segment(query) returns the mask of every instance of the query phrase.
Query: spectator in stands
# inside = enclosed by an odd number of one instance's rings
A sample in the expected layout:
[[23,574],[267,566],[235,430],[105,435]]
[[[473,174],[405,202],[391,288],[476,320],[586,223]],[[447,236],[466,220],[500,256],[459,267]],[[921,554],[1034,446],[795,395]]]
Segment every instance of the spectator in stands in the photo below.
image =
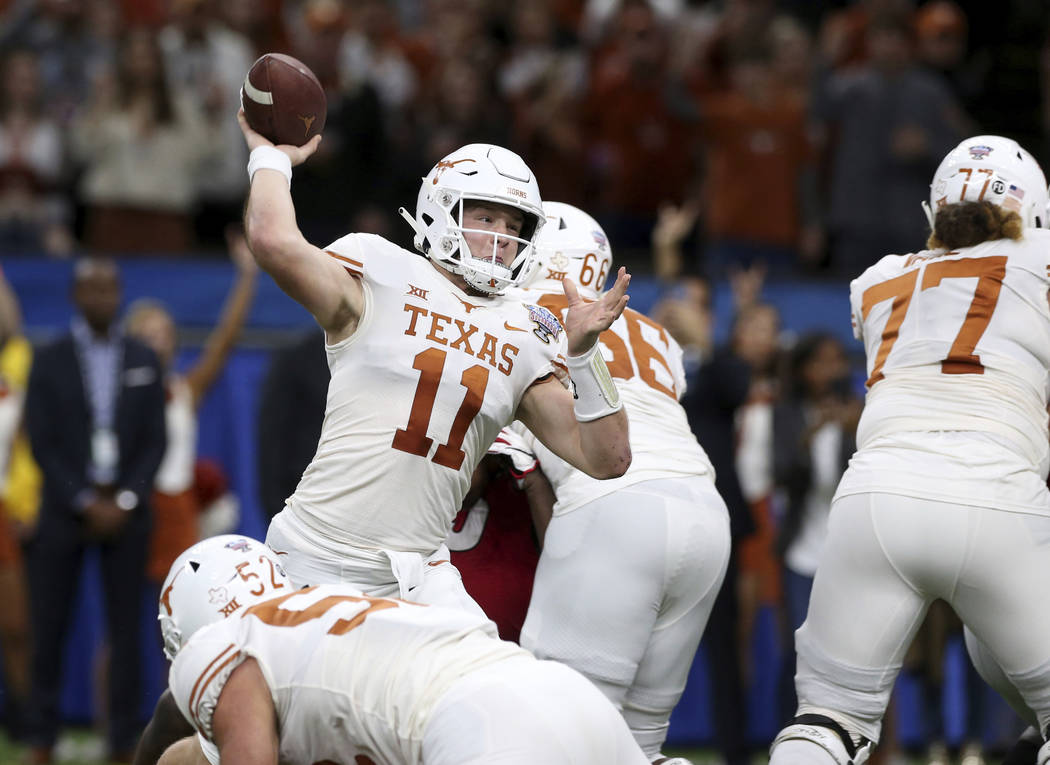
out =
[[793,17],[781,15],[774,19],[769,30],[769,41],[771,48],[773,76],[777,88],[797,99],[809,104],[814,69],[816,61],[811,36],[803,26]]
[[[730,88],[707,95],[700,103],[701,129],[707,156],[703,208],[706,212],[706,229],[710,242],[705,252],[709,273],[714,277],[722,277],[727,269],[760,263],[780,277],[795,272],[801,260],[809,263],[818,256],[821,237],[818,221],[813,157],[807,129],[806,101],[795,92],[779,88],[775,79],[770,42],[762,40],[733,52],[728,68]],[[756,201],[761,198],[761,214],[756,214]]]
[[286,21],[282,6],[286,5],[291,8],[297,7],[297,3],[285,3],[281,0],[224,0],[218,4],[217,12],[229,27],[249,40],[256,57],[268,52],[289,50],[291,46],[286,26]]
[[9,511],[6,499],[12,456],[16,450],[21,429],[27,366],[18,360],[28,361],[29,347],[21,333],[21,317],[17,297],[0,271],[0,601],[4,604],[0,611],[0,654],[3,658],[2,674],[5,693],[1,719],[10,737],[16,741],[22,738],[22,718],[30,687],[29,676],[30,637],[28,619],[28,607],[23,557],[21,553],[19,529]]
[[829,11],[820,19],[819,46],[822,65],[833,71],[842,72],[865,65],[872,54],[870,47],[871,41],[868,36],[871,25],[895,19],[903,21],[909,19],[915,6],[915,0],[858,0],[844,8]]
[[[79,193],[87,208],[84,241],[90,248],[109,252],[146,251],[182,252],[193,246],[194,238],[192,213],[198,200],[198,176],[204,162],[216,158],[223,147],[219,131],[189,94],[175,91],[167,81],[163,58],[154,32],[144,28],[131,29],[124,38],[116,71],[96,83],[89,108],[76,119],[70,136],[75,157],[84,166]],[[229,119],[229,114],[214,116]]]
[[435,78],[434,87],[421,105],[418,133],[424,143],[428,161],[438,159],[461,145],[472,143],[490,143],[505,145],[509,143],[510,125],[509,114],[498,98],[494,71],[467,57],[455,57],[446,60]]
[[44,93],[48,94],[47,109],[49,114],[65,128],[92,88],[92,84],[101,72],[111,66],[115,57],[113,26],[97,23],[108,16],[111,21],[116,2],[70,2],[66,0],[42,0],[28,5],[27,12],[19,16],[0,43],[0,50],[24,46],[38,54]]
[[627,251],[647,249],[649,236],[660,204],[683,199],[696,171],[684,98],[674,99],[666,75],[668,71],[668,43],[666,27],[647,3],[635,1],[624,3],[615,18],[611,40],[594,64],[584,106],[583,133],[586,137],[589,163],[588,187],[595,190],[592,206],[611,239]]
[[455,59],[465,58],[480,71],[494,72],[498,62],[498,50],[495,41],[487,28],[491,14],[490,4],[485,0],[429,0],[422,4],[422,12],[412,33],[404,39],[404,50],[416,72],[421,94],[425,94],[437,87],[446,64]]
[[580,181],[586,175],[586,150],[580,122],[581,114],[580,102],[587,83],[586,61],[579,45],[569,45],[573,40],[569,32],[560,26],[550,0],[516,4],[510,12],[508,28],[510,39],[508,50],[499,72],[499,92],[513,110],[513,140],[543,183],[544,197],[583,205],[588,191]]
[[60,126],[46,115],[44,90],[41,85],[38,56],[26,48],[11,48],[0,62],[0,194],[0,255],[48,254],[59,256],[69,254],[74,245],[69,227],[70,208],[63,187],[65,164],[64,138]]
[[766,42],[776,16],[776,4],[770,0],[728,0],[717,15],[709,14],[699,26],[699,41],[692,51],[686,51],[686,65],[682,71],[685,81],[694,97],[701,98],[709,94],[725,90],[731,87],[729,65],[737,51]]
[[306,4],[291,26],[298,53],[317,75],[326,91],[328,116],[324,139],[316,155],[317,162],[303,166],[303,183],[297,183],[293,191],[300,227],[311,240],[329,242],[343,236],[346,220],[352,220],[369,204],[378,205],[387,220],[392,220],[397,206],[390,166],[401,158],[394,159],[388,141],[388,128],[391,123],[400,124],[404,122],[391,107],[385,114],[378,87],[364,70],[355,69],[364,62],[344,59],[347,36],[354,30],[346,26],[361,18],[373,18],[377,14],[355,4],[341,6],[328,0],[316,0]]
[[983,51],[971,56],[968,45],[968,21],[965,13],[953,0],[934,0],[925,4],[916,12],[915,21],[918,60],[930,70],[943,76],[968,119],[963,132],[970,134],[980,132],[980,127],[971,119],[982,97],[989,66],[988,55]]
[[349,14],[346,4],[336,0],[306,0],[296,7],[290,6],[285,12],[291,41],[291,53],[311,69],[327,91],[337,87],[340,74],[340,49]]
[[843,472],[856,448],[855,433],[863,402],[850,390],[850,370],[844,347],[837,338],[827,333],[817,332],[803,336],[791,351],[788,371],[781,398],[774,408],[772,454],[775,484],[784,497],[786,506],[779,530],[777,545],[783,564],[785,670],[781,679],[781,723],[793,718],[796,702],[793,691],[794,663],[794,634],[805,619],[811,589],[826,534],[831,501]]
[[391,0],[359,0],[346,9],[348,25],[340,42],[339,55],[339,71],[342,90],[355,90],[358,86],[366,83],[374,88],[384,109],[396,115],[410,106],[417,93],[417,76],[403,50],[396,11]]
[[257,450],[260,501],[267,520],[283,510],[286,498],[294,492],[304,470],[314,455],[324,416],[330,372],[328,366],[323,332],[315,328],[296,342],[274,352],[262,384],[259,402]]
[[228,244],[231,258],[236,266],[236,278],[218,323],[205,341],[201,354],[185,372],[176,372],[177,330],[173,317],[160,302],[148,299],[137,301],[127,310],[126,327],[128,334],[152,349],[158,358],[165,376],[167,444],[163,460],[156,476],[151,499],[153,525],[147,574],[155,585],[160,585],[175,559],[182,551],[201,539],[197,516],[201,511],[195,489],[195,474],[198,428],[197,415],[204,398],[221,374],[230,353],[247,317],[255,293],[258,269],[241,232],[231,229],[228,233]]
[[922,241],[929,227],[916,201],[927,197],[929,180],[941,157],[961,138],[961,111],[943,81],[915,64],[911,26],[907,18],[882,17],[869,23],[866,39],[870,59],[859,68],[832,75],[817,88],[814,107],[825,141],[828,183],[824,193],[832,271],[853,278],[888,252],[907,252],[916,241]]
[[[719,700],[713,707],[717,746],[727,765],[745,765],[750,762],[750,747],[748,742],[746,700],[742,677],[742,661],[739,634],[740,617],[737,585],[739,543],[754,531],[750,510],[743,497],[735,467],[735,421],[738,409],[747,401],[752,373],[751,366],[735,345],[716,347],[710,352],[697,354],[699,362],[690,375],[687,367],[687,389],[682,401],[694,434],[707,453],[716,472],[716,488],[725,501],[729,510],[732,547],[724,581],[711,613],[703,641],[711,665],[712,697]],[[712,332],[708,290],[693,288],[692,296],[704,302],[693,311],[683,311],[678,319],[686,319],[690,314],[701,319],[702,324],[692,334],[699,337]],[[682,333],[681,320],[677,326],[667,325],[676,339],[689,337],[690,332]],[[713,347],[708,337],[699,347]],[[656,314],[667,316],[665,311]]]
[[217,155],[204,167],[198,167],[196,187],[200,207],[196,215],[196,230],[200,246],[217,249],[224,246],[223,231],[232,221],[239,221],[247,185],[244,170],[247,163],[247,152],[235,119],[230,116],[237,112],[240,87],[255,57],[250,42],[241,34],[232,30],[210,11],[207,0],[175,0],[170,9],[171,21],[160,31],[159,42],[169,85],[173,93],[191,94],[195,102],[203,106],[206,112],[220,116],[216,129]]
[[36,352],[28,386],[25,417],[34,454],[43,471],[44,486],[38,526],[27,551],[31,622],[33,635],[32,686],[26,724],[32,763],[49,762],[60,722],[59,706],[64,648],[86,548],[94,545],[100,553],[108,633],[115,660],[110,663],[108,743],[112,760],[129,759],[139,733],[140,667],[143,583],[151,518],[149,507],[150,491],[166,445],[161,367],[151,349],[121,335],[115,321],[122,291],[115,262],[93,257],[76,262],[72,295],[77,312],[70,332]]

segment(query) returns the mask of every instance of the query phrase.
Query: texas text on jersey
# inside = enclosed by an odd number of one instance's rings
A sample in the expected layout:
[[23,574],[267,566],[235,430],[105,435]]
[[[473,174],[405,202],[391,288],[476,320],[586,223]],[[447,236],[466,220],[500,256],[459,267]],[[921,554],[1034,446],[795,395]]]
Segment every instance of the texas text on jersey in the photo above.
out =
[[339,554],[346,545],[430,553],[441,545],[469,486],[472,470],[504,424],[513,420],[522,395],[536,381],[554,375],[565,382],[564,336],[556,319],[545,309],[525,306],[511,297],[470,295],[457,288],[426,260],[373,235],[353,234],[336,241],[327,251],[363,284],[366,305],[355,333],[326,349],[332,374],[325,418],[316,454],[287,505],[322,545]]

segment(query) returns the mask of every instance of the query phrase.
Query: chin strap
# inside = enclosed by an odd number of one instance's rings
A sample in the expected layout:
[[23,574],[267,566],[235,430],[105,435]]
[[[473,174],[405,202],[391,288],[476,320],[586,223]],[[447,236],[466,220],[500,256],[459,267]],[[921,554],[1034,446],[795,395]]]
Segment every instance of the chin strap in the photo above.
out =
[[415,234],[414,241],[416,248],[422,252],[426,253],[428,249],[425,237],[425,232],[421,229],[413,216],[403,207],[399,207],[398,212],[403,219],[409,224]]
[[932,231],[934,225],[934,213],[929,204],[925,199],[921,203],[923,209],[930,227]]

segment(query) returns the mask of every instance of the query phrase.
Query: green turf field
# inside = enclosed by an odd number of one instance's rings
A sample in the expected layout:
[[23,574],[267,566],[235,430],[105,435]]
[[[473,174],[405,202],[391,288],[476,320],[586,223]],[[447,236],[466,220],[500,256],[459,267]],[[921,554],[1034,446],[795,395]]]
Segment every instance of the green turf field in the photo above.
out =
[[[71,765],[110,765],[106,760],[100,759],[90,753],[100,751],[102,747],[99,737],[89,730],[71,729],[62,735],[56,750],[57,761]],[[717,755],[712,750],[694,749],[676,749],[670,748],[665,752],[669,755],[688,757],[695,765],[715,765],[718,761]],[[23,750],[13,744],[0,732],[0,765],[21,765]]]

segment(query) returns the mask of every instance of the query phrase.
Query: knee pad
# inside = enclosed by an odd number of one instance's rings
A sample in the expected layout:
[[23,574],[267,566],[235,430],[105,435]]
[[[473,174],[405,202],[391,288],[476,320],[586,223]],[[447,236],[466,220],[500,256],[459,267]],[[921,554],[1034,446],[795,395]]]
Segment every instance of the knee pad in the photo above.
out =
[[874,743],[862,737],[859,744],[855,743],[850,735],[840,724],[828,717],[818,714],[803,714],[792,719],[780,732],[774,740],[770,749],[771,757],[778,744],[789,741],[804,741],[820,747],[832,758],[837,765],[863,765],[869,758]]

